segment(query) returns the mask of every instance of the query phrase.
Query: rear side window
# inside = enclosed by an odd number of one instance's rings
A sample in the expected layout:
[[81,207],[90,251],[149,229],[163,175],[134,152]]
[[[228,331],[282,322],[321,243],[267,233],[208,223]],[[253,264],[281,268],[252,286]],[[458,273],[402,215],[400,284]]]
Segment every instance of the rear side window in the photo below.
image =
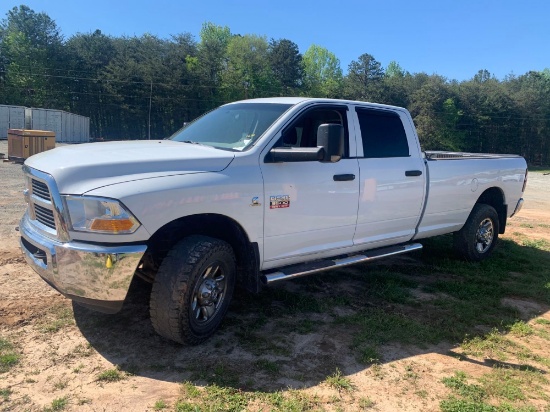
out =
[[401,119],[397,113],[389,111],[370,109],[356,108],[361,131],[364,153],[364,157],[369,158],[404,157],[409,157],[409,149],[406,134]]

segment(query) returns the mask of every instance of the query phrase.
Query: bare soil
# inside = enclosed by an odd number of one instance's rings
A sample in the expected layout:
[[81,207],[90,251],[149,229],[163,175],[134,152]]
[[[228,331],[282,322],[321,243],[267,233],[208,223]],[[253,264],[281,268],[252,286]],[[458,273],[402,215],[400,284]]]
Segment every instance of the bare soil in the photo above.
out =
[[[372,411],[422,411],[439,410],[439,402],[450,392],[440,381],[459,369],[473,376],[480,376],[491,370],[493,364],[477,359],[458,356],[459,342],[420,347],[398,344],[385,345],[380,351],[381,363],[369,366],[359,363],[350,348],[353,338],[343,327],[334,329],[331,323],[323,323],[328,315],[321,312],[306,315],[312,326],[305,332],[294,331],[275,316],[269,316],[263,325],[247,337],[248,330],[241,328],[247,319],[246,301],[234,304],[223,327],[213,339],[198,347],[182,347],[163,340],[154,333],[148,318],[147,287],[138,282],[120,314],[106,315],[92,312],[75,305],[48,286],[22,259],[18,244],[19,234],[15,229],[25,208],[22,192],[24,186],[21,165],[3,162],[0,168],[0,337],[13,343],[20,356],[19,364],[0,375],[0,389],[10,389],[9,401],[0,399],[0,410],[42,410],[61,398],[67,399],[65,410],[94,411],[139,411],[154,410],[155,401],[163,400],[171,411],[181,392],[181,382],[188,380],[197,386],[205,385],[214,374],[223,384],[244,390],[283,391],[294,388],[321,399],[321,407],[331,410],[357,410],[355,399],[363,397],[372,400]],[[524,210],[511,221],[505,237],[520,233],[534,239],[550,239],[550,176],[532,172],[529,177]],[[550,321],[548,308],[536,303],[511,298],[507,303],[531,317],[543,317]],[[337,367],[356,387],[352,395],[342,393],[323,382]],[[257,367],[259,360],[276,363],[281,370],[276,375]],[[343,279],[337,286],[342,290],[359,288],[356,281]],[[550,350],[533,340],[537,350],[548,357]],[[276,287],[291,291],[298,286],[292,281]],[[400,264],[423,264],[414,258],[402,258]],[[279,301],[269,300],[271,313],[278,310]],[[112,380],[106,379],[104,372],[115,369]],[[7,153],[7,143],[0,141],[0,152]],[[248,295],[237,295],[237,299],[248,299]]]

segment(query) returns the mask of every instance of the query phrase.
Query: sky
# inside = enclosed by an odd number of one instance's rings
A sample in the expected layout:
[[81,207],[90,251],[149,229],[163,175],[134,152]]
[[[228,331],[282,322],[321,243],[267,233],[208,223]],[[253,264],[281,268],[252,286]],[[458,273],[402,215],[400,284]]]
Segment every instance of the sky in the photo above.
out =
[[539,71],[550,67],[550,0],[407,0],[374,1],[370,0],[276,0],[172,0],[27,0],[23,2],[0,0],[0,18],[5,18],[7,10],[24,3],[36,12],[46,12],[55,22],[66,39],[77,33],[88,33],[99,29],[105,34],[115,36],[139,36],[146,33],[169,39],[170,35],[188,32],[198,41],[201,27],[205,21],[230,28],[232,34],[254,34],[276,39],[286,38],[296,43],[302,54],[313,44],[325,47],[339,58],[343,72],[347,74],[348,64],[364,53],[369,53],[385,67],[392,61],[398,62],[403,69],[412,73],[422,72],[439,74],[450,80],[468,80],[484,68],[501,80],[509,74],[521,75],[531,70]]

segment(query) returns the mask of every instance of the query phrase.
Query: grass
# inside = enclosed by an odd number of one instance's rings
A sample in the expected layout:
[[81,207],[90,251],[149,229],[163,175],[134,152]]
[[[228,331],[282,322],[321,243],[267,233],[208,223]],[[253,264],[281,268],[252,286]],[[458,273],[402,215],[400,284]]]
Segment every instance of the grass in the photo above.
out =
[[13,393],[11,389],[7,388],[2,388],[4,389],[0,389],[0,398],[1,396],[4,402],[9,401],[10,395]]
[[378,352],[375,347],[371,346],[363,346],[365,347],[361,347],[359,354],[359,361],[364,364],[368,365],[372,364],[377,363],[381,360],[381,356]]
[[492,331],[484,336],[476,336],[470,339],[466,338],[461,346],[464,354],[478,357],[495,358],[504,361],[508,359],[509,353],[517,347],[515,343],[499,332],[495,327]]
[[528,324],[523,321],[518,321],[511,325],[509,329],[511,334],[519,337],[523,337],[533,335],[535,332],[534,328]]
[[96,381],[101,382],[109,382],[107,383],[116,382],[125,379],[125,376],[123,372],[122,372],[117,368],[112,368],[114,369],[109,369],[102,372],[97,375]]
[[[536,411],[535,407],[526,403],[527,398],[526,392],[531,392],[531,398],[538,398],[548,401],[548,397],[540,385],[548,383],[547,379],[539,372],[523,371],[515,369],[495,367],[491,372],[485,374],[476,380],[467,376],[463,371],[458,371],[451,377],[443,378],[442,383],[451,390],[452,394],[440,403],[441,410],[445,412],[474,411]],[[475,380],[477,383],[468,383],[469,380]]]
[[481,386],[467,383],[467,375],[461,371],[457,371],[454,376],[445,378],[441,381],[445,386],[453,390],[453,392],[472,402],[480,402],[489,397],[487,393]]
[[349,378],[343,376],[341,371],[337,368],[335,372],[331,375],[326,378],[324,382],[329,386],[339,391],[351,391],[355,389],[355,387]]
[[359,405],[360,410],[367,410],[373,408],[374,408],[375,404],[376,403],[369,398],[367,397],[361,397],[359,400],[358,407]]
[[59,380],[53,384],[55,390],[60,390],[65,389],[68,385],[68,381],[66,380]]
[[373,344],[378,345],[392,341],[397,341],[405,343],[423,345],[427,343],[437,343],[443,337],[439,329],[430,325],[419,322],[404,313],[398,313],[390,312],[377,308],[369,308],[352,315],[336,317],[335,324],[350,326],[357,326],[357,331],[354,335],[354,344],[358,347],[363,345]]
[[41,332],[48,333],[55,333],[68,326],[74,325],[74,316],[71,308],[63,304],[59,304],[49,309],[45,316],[44,321],[39,324],[39,328]]
[[0,337],[0,373],[4,373],[8,371],[18,363],[20,359],[20,355],[16,352],[14,347],[12,343],[5,339]]
[[168,405],[164,400],[160,399],[156,401],[153,407],[154,410],[158,411],[163,410],[168,408]]
[[275,362],[265,359],[260,359],[255,362],[255,364],[256,368],[260,370],[264,371],[270,374],[278,374],[280,370],[280,369],[279,365]]
[[90,343],[85,343],[87,344],[78,344],[72,351],[70,355],[70,356],[75,358],[84,357],[88,357],[94,354],[95,350],[94,349]]
[[190,382],[184,382],[181,386],[180,396],[175,405],[174,410],[178,412],[226,411],[263,410],[286,412],[295,412],[321,410],[321,405],[319,399],[315,396],[308,395],[300,391],[289,389],[285,391],[267,392],[258,391],[246,392],[233,388],[222,387],[215,384],[205,386],[204,388],[199,389]]
[[68,405],[69,398],[66,395],[65,397],[57,398],[52,401],[50,407],[44,408],[44,412],[48,412],[63,411]]

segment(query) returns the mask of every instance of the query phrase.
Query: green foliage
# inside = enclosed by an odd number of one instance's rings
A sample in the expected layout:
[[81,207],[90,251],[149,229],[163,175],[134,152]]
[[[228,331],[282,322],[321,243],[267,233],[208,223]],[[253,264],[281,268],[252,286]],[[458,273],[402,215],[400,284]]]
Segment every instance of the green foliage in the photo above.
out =
[[304,79],[307,92],[314,97],[339,97],[341,93],[340,89],[343,78],[339,59],[332,52],[321,46],[312,44],[303,56],[304,72]]
[[168,405],[164,400],[160,399],[156,401],[153,407],[153,409],[157,411],[166,409],[167,407],[168,409]]
[[272,76],[270,69],[268,53],[268,43],[265,37],[253,35],[233,36],[228,44],[227,51],[228,64],[222,75],[223,96],[226,101],[230,101],[271,95],[276,91],[273,86]]
[[68,397],[64,396],[66,397],[57,398],[52,401],[50,407],[44,409],[45,412],[49,412],[62,411],[68,406]]
[[[543,393],[540,383],[545,384],[549,381],[539,372],[497,367],[477,380],[479,384],[470,383],[466,382],[473,379],[468,377],[463,371],[457,371],[453,377],[443,378],[442,383],[454,393],[440,404],[442,411],[533,411],[537,410],[532,406],[524,404],[527,400],[523,390],[525,388],[534,392]],[[489,405],[489,399],[495,401],[502,402],[497,406]],[[523,403],[520,407],[516,406],[517,402]]]
[[342,372],[337,368],[336,371],[325,379],[325,383],[331,387],[339,391],[351,391],[355,389],[355,387],[349,378],[343,376]]
[[478,402],[482,401],[483,399],[487,398],[487,393],[481,386],[473,384],[468,384],[466,381],[467,377],[465,373],[458,370],[453,377],[444,378],[442,381],[446,387],[451,388],[455,392],[471,401]]
[[405,74],[405,73],[403,69],[399,64],[399,63],[395,61],[391,61],[386,68],[385,73],[386,76],[391,78],[396,77],[404,78]]
[[365,346],[367,347],[362,347],[360,351],[360,361],[365,364],[371,364],[376,363],[380,361],[381,357],[375,348],[371,346]]
[[278,83],[282,93],[286,95],[293,95],[302,86],[304,73],[302,62],[302,56],[297,45],[293,42],[287,39],[276,40],[272,39],[269,44],[268,55],[273,76]]
[[526,323],[522,321],[517,321],[519,322],[516,322],[510,326],[510,333],[516,336],[521,337],[532,335],[534,331],[533,327]]
[[102,372],[98,374],[96,380],[100,382],[116,382],[121,380],[125,378],[124,374],[117,368],[112,368],[114,369],[109,369]]
[[374,343],[379,344],[391,341],[400,341],[406,343],[422,344],[427,343],[436,343],[444,336],[444,332],[435,326],[418,322],[405,315],[397,313],[389,313],[381,309],[366,309],[350,316],[342,316],[336,319],[335,323],[345,325],[356,325],[359,329],[354,338],[354,344],[359,347],[364,344]]
[[15,350],[13,346],[9,341],[5,339],[0,337],[0,373],[6,372],[18,363],[20,357]]
[[72,309],[63,305],[57,305],[49,309],[43,320],[40,324],[39,328],[42,332],[49,333],[55,333],[62,329],[66,327],[74,324],[74,317]]
[[11,394],[12,394],[12,390],[8,388],[2,388],[4,389],[0,389],[0,396],[4,401],[8,401]]
[[351,62],[348,68],[348,74],[346,77],[346,91],[349,98],[356,100],[361,100],[377,102],[381,100],[383,91],[381,86],[384,75],[384,71],[380,63],[374,57],[366,53],[361,55],[358,59]]

